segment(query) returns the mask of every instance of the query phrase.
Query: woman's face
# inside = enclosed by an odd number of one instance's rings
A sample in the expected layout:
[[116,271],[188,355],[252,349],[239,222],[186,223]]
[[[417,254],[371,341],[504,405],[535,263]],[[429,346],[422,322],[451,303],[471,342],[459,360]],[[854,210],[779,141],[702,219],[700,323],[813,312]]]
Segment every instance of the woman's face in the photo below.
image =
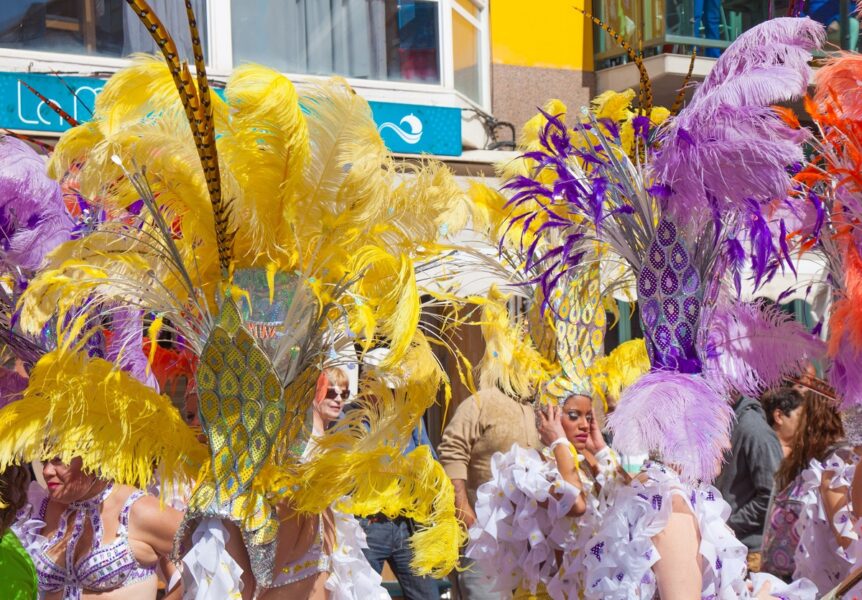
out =
[[579,451],[585,450],[590,434],[590,430],[593,419],[592,400],[588,397],[580,395],[568,397],[563,407],[562,425],[567,438],[575,447]]
[[90,496],[97,479],[91,475],[84,474],[82,470],[82,459],[76,457],[68,465],[63,463],[58,459],[43,463],[43,475],[47,485],[47,489],[50,500],[63,504],[67,504],[83,500]]
[[348,384],[340,385],[332,382],[328,380],[325,392],[314,399],[314,409],[320,416],[325,426],[338,419],[341,413],[344,404],[350,393]]

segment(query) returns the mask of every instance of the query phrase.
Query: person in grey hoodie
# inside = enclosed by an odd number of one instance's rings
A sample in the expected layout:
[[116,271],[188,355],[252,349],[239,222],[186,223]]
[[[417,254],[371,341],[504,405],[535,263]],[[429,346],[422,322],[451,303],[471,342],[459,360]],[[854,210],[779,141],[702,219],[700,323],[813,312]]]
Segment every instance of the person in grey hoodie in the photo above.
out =
[[731,451],[715,484],[732,509],[728,524],[739,540],[749,548],[749,570],[759,572],[760,554],[764,524],[773,485],[774,476],[783,458],[780,442],[772,428],[768,425],[764,411],[758,400],[737,395],[734,408],[736,422],[731,434]]

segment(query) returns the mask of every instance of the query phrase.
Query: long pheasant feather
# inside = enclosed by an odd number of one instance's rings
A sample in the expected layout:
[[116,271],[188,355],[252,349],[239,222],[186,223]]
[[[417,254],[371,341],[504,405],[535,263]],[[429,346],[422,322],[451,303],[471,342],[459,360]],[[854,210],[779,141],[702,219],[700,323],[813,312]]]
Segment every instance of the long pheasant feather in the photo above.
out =
[[19,79],[19,82],[23,85],[32,93],[36,96],[52,110],[71,126],[75,127],[79,125],[79,122],[61,108],[54,102],[49,99],[35,89],[24,81]]
[[211,99],[204,66],[203,54],[194,13],[188,1],[186,5],[194,49],[199,87],[203,80],[203,87],[199,90],[195,88],[187,64],[180,61],[177,47],[170,34],[145,0],[126,0],[144,25],[164,55],[179,93],[194,136],[196,148],[204,171],[214,215],[219,261],[223,274],[227,273],[232,257],[232,236],[228,229],[230,211],[222,197],[213,123]]
[[621,47],[625,50],[628,56],[635,64],[638,69],[640,76],[640,88],[638,95],[639,107],[643,114],[649,115],[651,113],[653,96],[650,77],[642,58],[641,54],[634,49],[617,31],[589,12],[575,6],[575,9],[583,14],[595,24],[603,30]]
[[233,233],[229,232],[230,205],[223,200],[213,117],[211,93],[207,77],[204,55],[195,14],[190,0],[185,0],[186,11],[192,43],[200,104],[202,108],[202,146],[199,150],[204,168],[208,189],[213,205],[220,264],[223,272],[227,272],[232,256],[232,245]]
[[696,48],[692,50],[692,51],[688,70],[683,82],[678,91],[678,93],[670,110],[670,114],[674,115],[678,114],[682,107],[685,97],[685,93],[688,85],[691,79],[696,58]]
[[190,74],[186,65],[180,62],[178,50],[170,34],[145,0],[126,0],[156,43],[165,58],[180,96],[197,145],[201,134],[200,120],[198,115],[199,105],[196,89],[192,83]]

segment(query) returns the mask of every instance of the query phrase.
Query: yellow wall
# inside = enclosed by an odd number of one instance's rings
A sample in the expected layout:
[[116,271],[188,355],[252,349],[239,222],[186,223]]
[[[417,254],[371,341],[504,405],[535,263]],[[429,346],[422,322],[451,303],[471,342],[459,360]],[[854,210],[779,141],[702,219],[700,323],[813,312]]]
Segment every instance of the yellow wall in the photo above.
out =
[[506,65],[593,71],[592,40],[592,27],[588,26],[586,18],[572,7],[584,7],[586,0],[490,0],[489,5],[492,62]]

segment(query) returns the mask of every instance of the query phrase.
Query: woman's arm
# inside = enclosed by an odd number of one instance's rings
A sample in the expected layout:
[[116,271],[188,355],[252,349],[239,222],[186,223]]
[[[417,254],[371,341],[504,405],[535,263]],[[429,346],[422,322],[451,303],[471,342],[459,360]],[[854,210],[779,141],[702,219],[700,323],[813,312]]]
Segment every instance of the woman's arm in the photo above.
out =
[[697,521],[685,501],[677,494],[672,495],[672,511],[667,525],[664,530],[652,538],[660,557],[653,567],[661,600],[688,600],[701,597],[702,587],[702,580],[699,550],[700,542],[700,535]]
[[159,558],[169,556],[173,548],[174,538],[180,526],[183,516],[180,512],[168,506],[161,506],[159,501],[156,497],[148,495],[141,498],[133,504],[129,518],[129,538],[134,541],[139,542],[152,549],[152,554],[148,556],[141,551],[136,552],[136,559],[145,564],[151,564],[156,562]]
[[820,491],[827,522],[829,523],[837,543],[843,548],[847,549],[853,540],[842,535],[835,526],[835,516],[843,509],[847,506],[850,499],[850,488],[843,486],[835,488],[831,488],[831,483],[835,473],[831,471],[825,471],[821,477]]
[[547,411],[539,411],[539,433],[540,439],[545,446],[551,446],[555,458],[558,472],[563,480],[574,487],[580,492],[567,515],[575,517],[582,515],[586,512],[586,501],[572,445],[566,437],[561,423],[562,411],[558,405],[547,406]]
[[858,520],[862,515],[862,469],[856,467],[851,486],[851,491],[850,493],[853,510],[853,514]]

